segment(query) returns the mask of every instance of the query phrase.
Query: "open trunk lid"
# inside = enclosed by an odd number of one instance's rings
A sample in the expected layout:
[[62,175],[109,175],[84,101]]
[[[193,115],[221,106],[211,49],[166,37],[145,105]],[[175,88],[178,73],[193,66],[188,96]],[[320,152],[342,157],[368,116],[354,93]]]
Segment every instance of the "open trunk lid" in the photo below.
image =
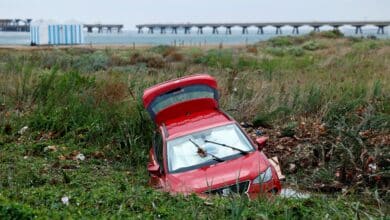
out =
[[154,122],[159,125],[169,120],[185,115],[189,115],[196,112],[214,109],[218,109],[218,100],[217,83],[214,78],[206,74],[197,74],[161,83],[149,88],[144,91],[143,100],[144,105]]

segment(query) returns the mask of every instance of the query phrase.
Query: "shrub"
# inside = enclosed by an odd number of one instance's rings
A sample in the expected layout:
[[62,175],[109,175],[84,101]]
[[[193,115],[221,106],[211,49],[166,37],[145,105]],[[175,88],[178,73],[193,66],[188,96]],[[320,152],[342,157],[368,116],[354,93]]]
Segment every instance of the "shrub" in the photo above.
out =
[[374,40],[365,40],[367,41],[357,42],[353,45],[353,48],[359,51],[364,52],[368,51],[369,50],[373,50],[379,48],[379,43]]
[[153,47],[147,50],[150,52],[159,54],[163,56],[164,57],[166,57],[170,55],[171,53],[176,52],[176,48],[168,45],[160,45]]
[[110,65],[113,66],[125,66],[131,64],[132,64],[132,62],[130,58],[131,57],[126,56],[122,56],[119,54],[112,54],[110,58]]
[[289,55],[296,56],[296,57],[303,56],[304,54],[304,50],[300,47],[292,47],[288,48],[287,52]]
[[273,47],[280,47],[289,46],[293,45],[293,41],[292,37],[286,36],[281,36],[279,37],[271,38],[269,41]]
[[340,38],[344,36],[344,35],[341,31],[336,29],[337,30],[325,31],[319,33],[318,32],[319,36],[326,38],[332,38],[330,39]]
[[314,85],[310,86],[307,92],[309,94],[307,95],[305,109],[306,113],[316,113],[320,108],[323,104],[323,97],[324,95],[319,87],[318,87]]
[[180,53],[176,51],[174,51],[170,53],[165,57],[166,61],[171,62],[180,62],[184,60],[184,58],[183,54]]
[[262,127],[270,128],[272,127],[272,123],[276,121],[282,121],[292,112],[290,108],[285,106],[280,106],[275,109],[275,110],[267,112],[262,112],[256,115],[252,122],[255,127],[261,126]]
[[246,49],[247,52],[250,53],[257,54],[258,52],[257,47],[255,46],[248,46]]
[[285,55],[286,52],[285,48],[277,47],[267,47],[266,50],[266,52],[272,55],[281,57]]
[[152,54],[150,55],[146,57],[145,56],[146,62],[148,67],[155,68],[163,68],[165,66],[165,62],[163,58],[159,55],[155,54]]
[[130,59],[130,63],[133,64],[145,63],[147,67],[156,68],[162,68],[165,66],[165,62],[162,56],[158,54],[153,53],[149,53],[141,54],[137,52],[133,54],[132,55]]
[[262,72],[267,80],[272,80],[273,78],[273,76],[277,68],[279,63],[278,62],[276,59],[263,59],[259,61],[258,66],[262,71]]
[[324,48],[322,47],[325,47],[316,41],[310,40],[312,41],[309,41],[303,44],[302,47],[302,48],[306,50],[313,51],[320,49]]
[[74,70],[80,71],[83,72],[92,72],[100,70],[105,70],[109,67],[110,61],[110,59],[105,52],[101,51],[97,51],[91,54],[83,54],[78,57],[75,61],[73,65]]
[[4,198],[0,197],[0,219],[7,220],[15,219],[26,220],[35,219],[37,214],[34,210],[27,206],[7,201]]
[[256,68],[258,66],[258,62],[256,57],[250,56],[240,56],[238,60],[238,64],[237,65],[238,69],[252,68]]
[[286,126],[284,126],[281,131],[281,136],[284,137],[292,137],[294,136],[296,132],[295,130],[297,127],[297,123],[293,122],[288,123]]
[[213,67],[228,68],[232,68],[233,66],[233,54],[231,50],[209,50],[205,56],[203,56],[200,58],[200,62],[209,66]]

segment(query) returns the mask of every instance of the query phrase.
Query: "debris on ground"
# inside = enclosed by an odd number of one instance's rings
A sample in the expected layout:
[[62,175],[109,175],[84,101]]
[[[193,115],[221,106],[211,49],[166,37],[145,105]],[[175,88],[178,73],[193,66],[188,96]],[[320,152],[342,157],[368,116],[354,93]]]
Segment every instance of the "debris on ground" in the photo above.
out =
[[310,194],[302,192],[299,192],[293,189],[289,188],[283,188],[281,191],[280,196],[282,197],[289,198],[306,199],[310,197]]
[[105,157],[104,153],[100,151],[95,151],[94,153],[93,151],[92,157],[96,159],[101,159]]
[[61,202],[65,205],[69,205],[69,197],[65,196],[64,195],[61,199]]
[[76,155],[75,159],[78,160],[84,161],[85,160],[85,156],[81,153],[80,153]]
[[49,145],[51,146],[48,146],[44,148],[44,152],[51,151],[52,152],[56,152],[57,150],[57,146],[53,145]]
[[[365,130],[358,132],[358,136],[364,140],[364,144],[360,151],[360,158],[351,158],[349,151],[343,142],[346,137],[340,136],[336,136],[327,128],[326,124],[316,119],[312,119],[304,118],[297,122],[295,127],[289,126],[289,132],[283,131],[287,127],[257,127],[249,123],[244,122],[240,124],[248,132],[249,136],[255,138],[259,136],[268,136],[269,140],[263,150],[267,157],[272,158],[277,157],[280,169],[285,174],[297,174],[298,172],[305,172],[306,180],[300,179],[300,181],[305,181],[304,189],[322,192],[339,192],[346,188],[350,188],[372,186],[383,187],[385,195],[389,181],[385,174],[386,166],[390,165],[390,159],[386,160],[386,153],[380,152],[374,149],[384,149],[383,146],[390,146],[390,133],[376,133],[370,130]],[[346,154],[346,163],[332,164],[331,161],[344,161],[339,157],[342,153]],[[314,178],[317,173],[318,178]],[[331,163],[333,167],[329,167]],[[320,177],[324,175],[327,177]]]
[[277,157],[273,157],[269,159],[269,161],[271,164],[275,169],[279,178],[279,180],[285,180],[285,176],[282,173],[278,158]]
[[28,126],[25,126],[21,128],[18,132],[18,134],[22,135],[28,130]]

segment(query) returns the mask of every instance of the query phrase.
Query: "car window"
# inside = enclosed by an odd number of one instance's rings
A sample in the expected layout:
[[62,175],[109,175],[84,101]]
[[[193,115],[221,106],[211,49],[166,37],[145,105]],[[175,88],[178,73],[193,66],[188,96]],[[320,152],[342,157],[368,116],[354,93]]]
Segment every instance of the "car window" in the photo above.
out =
[[153,101],[148,109],[151,111],[152,115],[155,115],[162,110],[170,106],[180,102],[188,101],[193,99],[204,98],[209,98],[218,99],[218,94],[216,90],[211,87],[204,85],[191,85],[173,90],[157,97]]
[[213,143],[207,142],[208,141],[216,142],[238,148],[244,151],[253,151],[253,148],[246,136],[242,132],[240,128],[235,124],[230,124],[228,125],[220,126],[174,139],[167,142],[168,170],[173,173],[177,170],[188,170],[199,165],[214,161],[212,156],[201,157],[198,153],[198,149],[192,141],[209,153],[214,155],[220,158],[224,158],[239,154],[241,153],[236,150]]
[[155,132],[153,141],[153,145],[155,154],[157,161],[161,168],[163,168],[163,146],[162,137],[160,133],[161,132]]

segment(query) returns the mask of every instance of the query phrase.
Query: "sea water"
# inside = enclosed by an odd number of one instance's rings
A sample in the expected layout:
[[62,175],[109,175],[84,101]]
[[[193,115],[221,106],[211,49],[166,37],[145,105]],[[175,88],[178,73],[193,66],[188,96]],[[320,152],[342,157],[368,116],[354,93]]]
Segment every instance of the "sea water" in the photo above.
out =
[[[275,34],[275,28],[269,27],[264,29],[264,34],[257,34],[257,30],[255,28],[249,29],[249,34],[241,35],[241,28],[232,29],[232,34],[230,35],[225,34],[225,28],[219,28],[219,34],[212,34],[211,30],[205,29],[203,34],[198,34],[195,27],[190,34],[184,34],[183,31],[179,31],[178,34],[171,34],[168,29],[166,34],[160,34],[157,28],[154,34],[148,34],[146,30],[140,34],[135,30],[125,30],[119,33],[114,31],[111,33],[89,33],[85,32],[85,44],[100,45],[158,45],[162,44],[171,45],[191,45],[195,46],[200,45],[231,44],[248,44],[266,40],[276,36],[281,36]],[[30,45],[30,34],[27,32],[0,32],[0,45]],[[363,28],[363,34],[355,34],[355,29],[352,27],[339,28],[346,36],[355,36],[360,37],[375,36],[378,38],[390,38],[389,31],[389,27],[385,28],[385,35],[378,35],[376,27],[367,28]],[[300,31],[299,35],[307,34],[311,32],[313,28],[305,28],[303,27],[298,30]],[[282,29],[283,33],[282,35],[292,35],[292,28],[286,27]],[[325,27],[320,30],[333,30],[329,27]]]

